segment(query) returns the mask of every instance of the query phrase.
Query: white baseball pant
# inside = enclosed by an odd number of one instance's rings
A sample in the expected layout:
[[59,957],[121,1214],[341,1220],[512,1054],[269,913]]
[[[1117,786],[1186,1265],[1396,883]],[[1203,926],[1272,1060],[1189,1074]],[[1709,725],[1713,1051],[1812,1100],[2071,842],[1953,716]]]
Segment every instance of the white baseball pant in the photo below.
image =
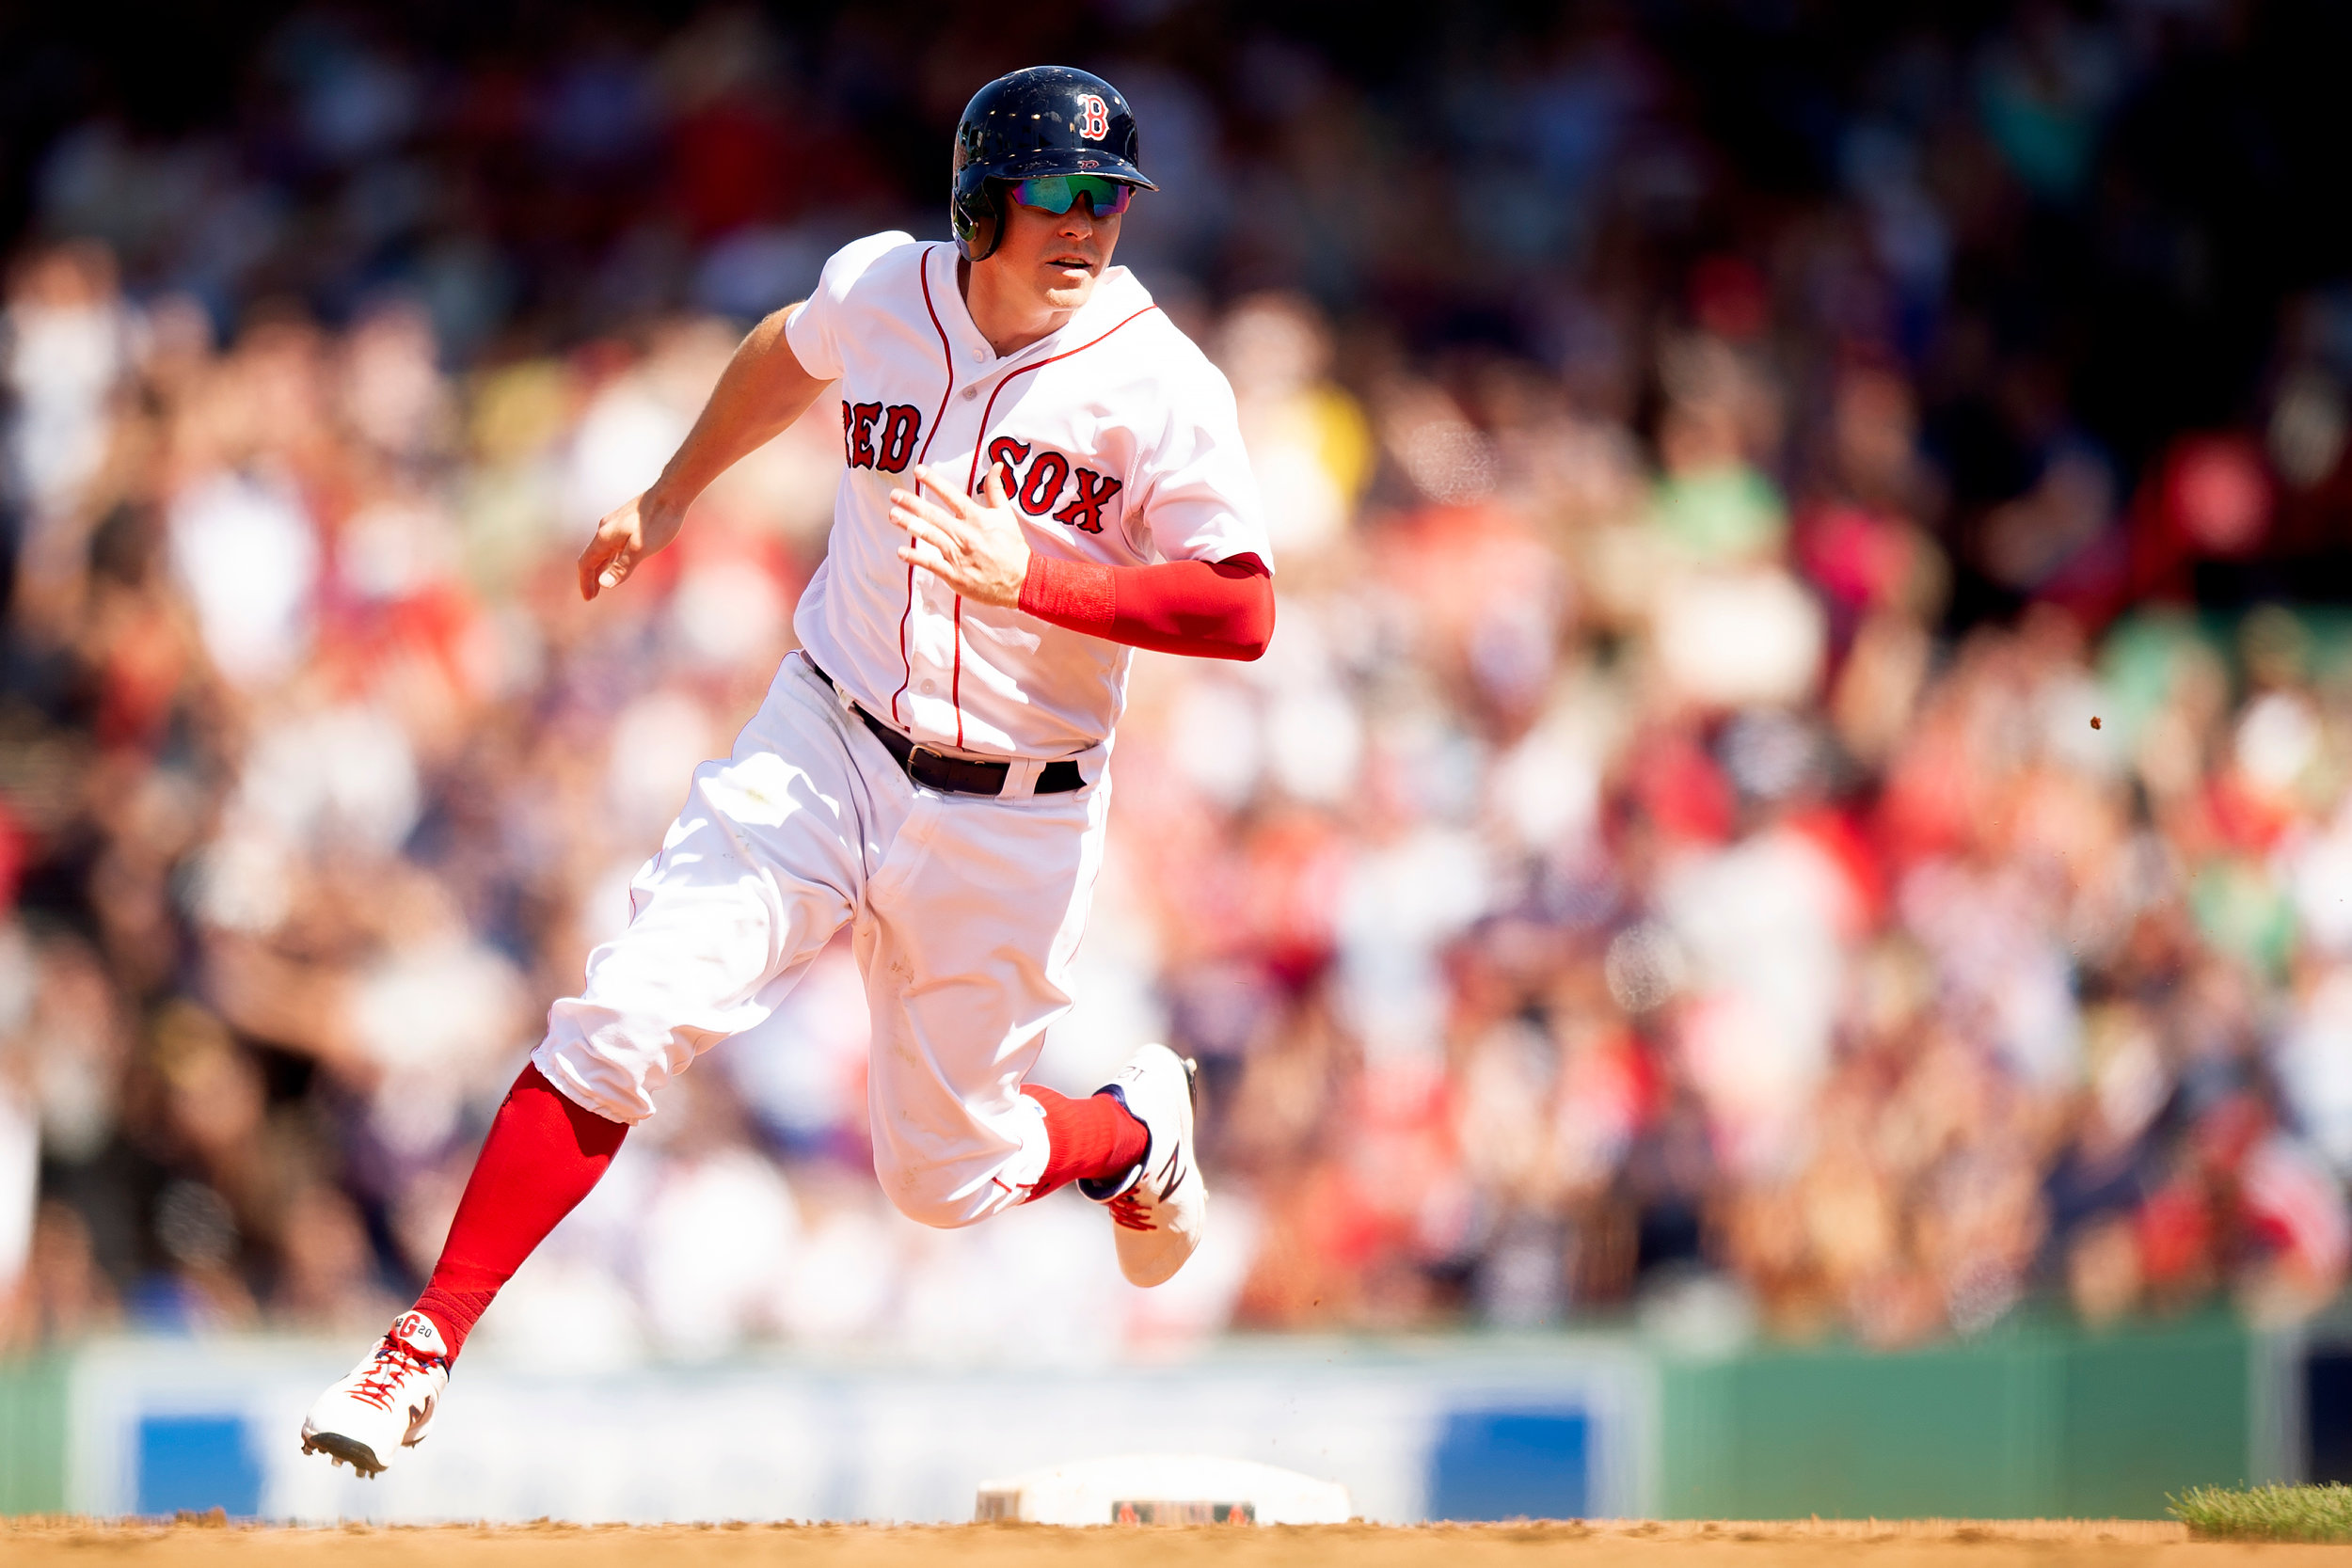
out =
[[873,1018],[868,1107],[877,1176],[897,1208],[937,1227],[967,1225],[1020,1202],[1043,1173],[1049,1152],[1041,1111],[1018,1088],[1038,1056],[1045,1029],[1070,1006],[1067,978],[1099,871],[1109,790],[1104,776],[1076,791],[1007,799],[940,793],[915,786],[823,678],[798,655],[788,657],[728,759],[703,763],[660,852],[632,881],[629,927],[590,954],[582,994],[555,1003],[533,1063],[568,1097],[608,1117],[632,1124],[654,1113],[653,1095],[706,1049],[765,1020],[840,927],[850,922]]

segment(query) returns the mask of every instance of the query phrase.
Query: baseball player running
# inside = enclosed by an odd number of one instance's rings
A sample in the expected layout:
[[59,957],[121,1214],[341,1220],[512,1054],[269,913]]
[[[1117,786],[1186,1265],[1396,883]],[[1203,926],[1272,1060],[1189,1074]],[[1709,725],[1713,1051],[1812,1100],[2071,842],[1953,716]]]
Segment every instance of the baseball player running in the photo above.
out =
[[799,641],[727,759],[702,764],[660,851],[635,878],[627,931],[591,953],[581,993],[552,1005],[546,1034],[497,1114],[424,1293],[304,1420],[303,1446],[373,1476],[423,1435],[468,1334],[518,1264],[595,1184],[630,1127],[655,1112],[657,1092],[703,1051],[767,1018],[838,928],[850,927],[873,1020],[869,1114],[877,1177],[899,1211],[932,1227],[964,1227],[1072,1182],[1108,1210],[1121,1271],[1139,1286],[1168,1279],[1200,1244],[1208,1199],[1194,1156],[1192,1065],[1149,1044],[1094,1097],[1073,1101],[1025,1083],[1048,1027],[1070,1006],[1069,974],[1102,858],[1112,745],[1133,647],[1254,659],[1273,629],[1270,552],[1228,384],[1113,257],[1124,211],[1145,179],[1130,107],[1107,82],[1075,70],[1040,66],[991,82],[966,107],[953,147],[952,245],[889,231],[851,243],[831,258],[812,296],[761,322],[739,347],[688,436],[651,488],[604,517],[578,563],[583,597],[616,588],[676,534],[693,499],[728,467],[787,427],[837,381],[845,460],[828,552],[795,613]]

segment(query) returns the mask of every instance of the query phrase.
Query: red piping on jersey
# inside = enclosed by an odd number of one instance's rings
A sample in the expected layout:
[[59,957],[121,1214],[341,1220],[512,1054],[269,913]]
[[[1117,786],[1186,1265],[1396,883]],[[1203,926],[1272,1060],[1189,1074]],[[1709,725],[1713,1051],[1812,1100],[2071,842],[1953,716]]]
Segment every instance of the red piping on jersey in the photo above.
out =
[[[933,305],[928,277],[930,257],[938,247],[928,248],[917,270],[927,310],[942,346],[946,380],[940,405],[915,462],[918,467],[927,462],[930,447],[943,420],[955,386],[951,346]],[[907,563],[907,603],[900,621],[899,639],[903,673],[901,686],[891,695],[891,721],[898,723],[898,700],[911,685],[912,670],[906,641],[908,622],[914,608],[915,586],[914,562]],[[957,601],[958,625],[957,666],[960,678],[960,619],[961,596]],[[961,715],[958,705],[959,748],[961,743]]]
[[[967,496],[976,492],[978,459],[987,443],[987,435],[996,397],[1011,380],[1097,345],[1137,318],[1160,308],[1152,304],[1132,314],[1087,343],[1010,372],[1000,378],[985,404],[967,475]],[[956,642],[954,672],[950,696],[957,714],[957,747],[963,748],[963,723],[960,694],[961,629],[961,595],[958,596],[955,607]],[[929,304],[928,286],[926,282],[926,297]]]
[[1008,372],[992,391],[984,411],[967,478],[967,494],[975,493],[977,461],[986,445],[986,434],[996,397],[1014,377],[1038,370],[1097,345],[1142,315],[1159,309],[1155,303],[1134,313],[1085,344]]
[[[964,475],[964,494],[971,495],[981,478],[981,447],[988,445],[988,420],[997,410],[997,396],[1014,378],[1089,350],[1138,315],[1148,315],[1161,306],[1145,306],[1103,336],[1007,373],[997,383],[981,412],[981,431],[972,443],[972,467]],[[948,415],[948,392],[955,390],[955,355],[948,350],[948,335],[939,322],[939,311],[931,304],[931,255],[922,259],[922,308],[931,312],[931,330],[939,334],[939,349],[948,361],[948,391],[939,394],[939,418],[931,421],[931,434],[922,438],[922,461],[931,456],[931,435],[939,435],[939,420]],[[955,673],[948,681],[948,703],[955,707],[955,750],[964,749],[964,594],[955,594]],[[915,678],[915,666],[906,654],[906,617],[915,613],[915,565],[906,568],[906,616],[898,616],[898,662],[905,666],[908,682]],[[900,682],[889,700],[889,717],[898,721],[898,698],[906,689],[906,682]]]
[[951,679],[951,705],[955,708],[957,723],[956,745],[961,751],[964,744],[963,722],[960,698],[961,636],[961,594],[956,596],[954,607],[954,657]]
[[898,639],[902,661],[902,685],[893,693],[890,704],[892,721],[898,724],[898,703],[911,682],[911,660],[908,655],[906,641],[907,626],[914,601],[914,565],[911,562],[907,565],[907,600],[902,614]]

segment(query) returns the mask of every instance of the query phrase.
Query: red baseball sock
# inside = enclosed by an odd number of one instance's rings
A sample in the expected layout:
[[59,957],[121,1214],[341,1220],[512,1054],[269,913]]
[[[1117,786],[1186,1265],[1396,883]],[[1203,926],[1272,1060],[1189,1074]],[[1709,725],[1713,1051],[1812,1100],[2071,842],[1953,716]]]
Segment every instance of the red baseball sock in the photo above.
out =
[[1149,1152],[1149,1132],[1117,1097],[1104,1091],[1081,1100],[1069,1099],[1048,1088],[1025,1085],[1021,1091],[1037,1101],[1043,1110],[1049,1139],[1049,1158],[1046,1169],[1033,1188],[1028,1201],[1035,1201],[1073,1180],[1086,1178],[1104,1179],[1120,1175],[1143,1160]]
[[454,1355],[499,1291],[531,1252],[596,1184],[627,1133],[628,1126],[583,1108],[558,1091],[532,1065],[526,1065],[501,1107],[458,1204],[447,1242],[416,1308],[433,1320]]

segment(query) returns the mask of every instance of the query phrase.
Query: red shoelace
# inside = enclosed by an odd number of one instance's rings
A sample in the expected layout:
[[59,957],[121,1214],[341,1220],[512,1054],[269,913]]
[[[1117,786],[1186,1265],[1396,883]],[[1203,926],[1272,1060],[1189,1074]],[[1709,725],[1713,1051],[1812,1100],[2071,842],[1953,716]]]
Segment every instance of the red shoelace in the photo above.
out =
[[1106,1206],[1114,1222],[1120,1227],[1133,1230],[1148,1231],[1156,1227],[1144,1212],[1138,1187],[1110,1201]]
[[351,1395],[389,1413],[400,1381],[407,1375],[425,1371],[441,1358],[422,1356],[405,1342],[388,1334],[377,1348],[370,1369],[354,1386]]

